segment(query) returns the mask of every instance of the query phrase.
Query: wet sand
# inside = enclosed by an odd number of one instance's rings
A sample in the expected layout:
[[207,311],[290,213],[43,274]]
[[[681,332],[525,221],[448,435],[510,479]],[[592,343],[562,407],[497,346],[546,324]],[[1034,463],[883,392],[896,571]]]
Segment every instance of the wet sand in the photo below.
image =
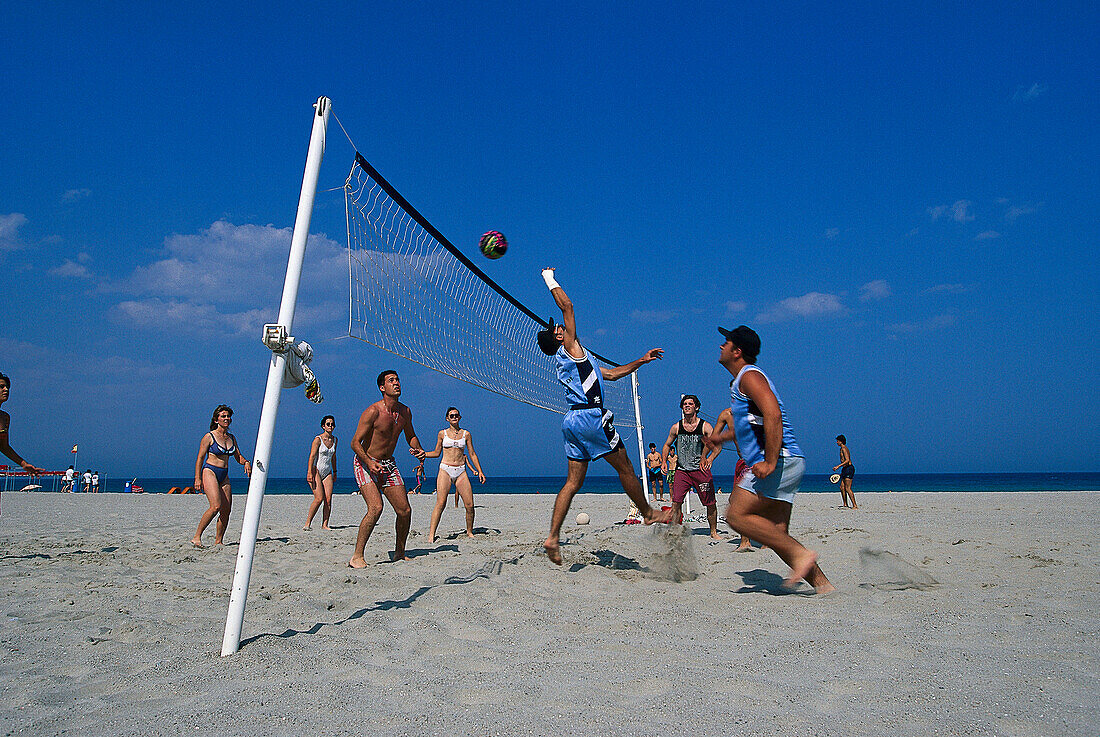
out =
[[[436,545],[426,543],[432,497],[415,497],[409,562],[387,563],[393,544],[393,514],[388,508],[366,549],[367,569],[346,568],[364,503],[349,494],[337,497],[330,531],[301,531],[309,496],[271,496],[265,499],[241,650],[227,659],[219,654],[245,498],[238,494],[225,548],[194,549],[189,542],[206,499],[194,496],[102,494],[5,493],[0,527],[4,625],[0,632],[0,733],[44,735],[301,735],[753,734],[758,735],[1097,735],[1100,727],[1100,544],[1093,541],[1100,517],[1100,493],[859,493],[860,511],[837,509],[837,495],[803,494],[796,501],[791,533],[820,553],[821,566],[841,591],[826,597],[781,589],[787,567],[769,550],[736,554],[736,533],[713,545],[701,520],[684,537],[664,529],[617,525],[630,506],[623,495],[578,495],[563,535],[565,565],[558,569],[541,554],[553,495],[477,495],[477,537],[465,538],[463,510],[448,506]],[[583,510],[593,523],[579,528],[571,520]]]

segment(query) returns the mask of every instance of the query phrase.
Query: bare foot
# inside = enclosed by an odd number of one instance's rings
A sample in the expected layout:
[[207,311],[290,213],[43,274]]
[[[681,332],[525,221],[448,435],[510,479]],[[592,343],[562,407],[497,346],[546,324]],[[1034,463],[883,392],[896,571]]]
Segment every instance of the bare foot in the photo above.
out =
[[853,504],[852,509],[859,509],[859,506],[857,504]]
[[645,525],[650,525],[656,523],[661,523],[670,524],[672,520],[673,510],[653,510],[650,506],[647,509],[642,511],[643,518]]
[[191,540],[191,544],[197,548],[202,548],[206,547],[201,543],[201,541],[197,536]]
[[466,533],[468,538],[474,538],[474,534],[472,532],[468,532]]
[[558,541],[548,537],[544,544],[545,551],[549,559],[556,565],[562,565],[562,558]]
[[713,532],[709,535],[713,538],[712,539],[720,541],[723,540],[722,536],[716,532]]
[[304,526],[303,526],[302,530],[305,531],[310,531],[311,529],[312,528],[308,525]]
[[215,540],[214,543],[216,545],[224,545],[223,541],[219,539],[217,540]]
[[783,585],[785,588],[792,589],[797,587],[801,581],[809,576],[815,565],[817,560],[817,554],[812,551],[807,550],[803,556],[795,562],[788,577],[784,580]]
[[399,554],[395,551],[390,553],[391,562],[395,562],[400,560],[407,561],[411,559],[403,552]]
[[326,523],[324,524],[323,524],[321,529],[324,530],[331,530],[331,527]]
[[430,535],[429,543],[432,544],[436,543],[439,539],[439,537],[435,535],[431,536]]
[[825,583],[815,588],[815,593],[818,595],[824,595],[833,593],[837,591],[836,587],[829,582],[825,582]]
[[348,566],[354,568],[361,569],[366,567],[367,563],[363,556],[353,556],[353,558],[349,561]]
[[751,544],[741,544],[736,548],[735,552],[752,552],[755,550]]

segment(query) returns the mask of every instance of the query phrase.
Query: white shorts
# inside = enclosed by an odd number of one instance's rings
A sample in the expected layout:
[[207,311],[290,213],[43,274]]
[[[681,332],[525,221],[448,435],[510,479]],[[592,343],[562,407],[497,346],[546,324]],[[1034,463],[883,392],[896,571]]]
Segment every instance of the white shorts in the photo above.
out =
[[456,480],[462,475],[466,474],[466,468],[465,464],[458,466],[452,466],[441,462],[439,466],[440,471],[442,471],[448,474],[452,481]]
[[779,457],[775,470],[765,478],[761,479],[756,478],[750,468],[738,482],[739,486],[760,496],[793,504],[794,497],[799,489],[805,468],[805,459],[797,456]]

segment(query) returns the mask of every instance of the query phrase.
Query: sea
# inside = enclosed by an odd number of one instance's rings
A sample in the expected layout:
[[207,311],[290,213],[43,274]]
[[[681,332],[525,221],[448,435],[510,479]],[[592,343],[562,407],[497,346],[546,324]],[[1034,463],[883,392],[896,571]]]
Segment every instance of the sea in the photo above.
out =
[[[853,486],[854,493],[865,492],[1025,492],[1079,490],[1100,491],[1100,472],[1048,472],[1040,473],[876,474],[857,473]],[[490,477],[485,484],[473,483],[475,494],[556,494],[565,479],[563,475],[547,477]],[[312,494],[305,479],[299,478],[267,478],[266,494]],[[147,493],[163,493],[174,487],[187,487],[193,483],[193,478],[138,478],[137,483]],[[617,476],[590,476],[586,478],[582,493],[623,493]],[[801,489],[801,493],[838,493],[838,485],[830,483],[828,474],[806,474]],[[125,484],[132,479],[106,479],[100,488],[104,492],[126,492]],[[356,490],[353,478],[348,475],[337,479],[334,493],[352,493]],[[230,476],[234,493],[245,494],[248,488],[248,478]],[[715,486],[728,493],[733,485],[733,476],[715,476]],[[433,473],[425,482],[421,492],[433,493],[435,478]],[[411,491],[416,482],[412,473],[403,469],[408,487]]]

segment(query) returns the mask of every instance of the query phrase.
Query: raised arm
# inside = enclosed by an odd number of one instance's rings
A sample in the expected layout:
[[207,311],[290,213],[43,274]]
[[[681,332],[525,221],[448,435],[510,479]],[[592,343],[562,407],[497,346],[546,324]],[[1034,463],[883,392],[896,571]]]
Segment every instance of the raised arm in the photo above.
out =
[[437,435],[437,443],[434,450],[429,452],[425,452],[424,458],[435,458],[440,456],[442,452],[442,447],[444,436],[444,430],[441,430]]
[[556,304],[562,313],[563,345],[568,353],[576,358],[580,358],[583,354],[577,341],[577,334],[573,304],[568,296],[556,281],[555,276],[555,267],[547,267],[542,270],[542,276]]
[[643,365],[663,358],[663,349],[659,349],[655,348],[648,351],[641,357],[625,365],[614,367],[600,367],[603,378],[610,381],[615,381],[634,372]]
[[479,479],[483,485],[485,482],[485,477],[482,471],[478,457],[472,445],[472,435],[467,429],[466,434],[466,450],[471,463],[475,469]]

